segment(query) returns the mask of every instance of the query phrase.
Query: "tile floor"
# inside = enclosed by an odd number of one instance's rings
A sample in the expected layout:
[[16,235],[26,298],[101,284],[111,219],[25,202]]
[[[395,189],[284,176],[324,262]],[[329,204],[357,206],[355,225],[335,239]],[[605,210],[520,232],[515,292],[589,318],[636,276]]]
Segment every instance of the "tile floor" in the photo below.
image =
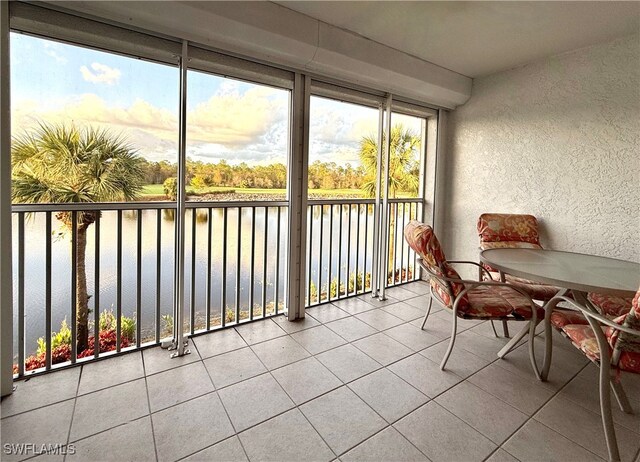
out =
[[[607,456],[600,418],[597,391],[597,370],[563,338],[556,337],[551,381],[543,384],[535,380],[530,369],[526,349],[521,346],[501,361],[495,355],[506,340],[494,336],[488,322],[460,321],[460,336],[445,373],[438,366],[446,348],[450,330],[450,314],[435,305],[425,331],[419,330],[429,287],[421,281],[388,291],[389,300],[383,304],[368,295],[308,309],[305,321],[290,323],[281,316],[193,338],[190,355],[171,360],[167,351],[154,348],[18,382],[17,392],[2,401],[1,424],[3,449],[5,443],[74,443],[75,454],[64,457],[38,456],[37,460],[198,461],[335,461],[484,461],[601,460]],[[623,461],[640,462],[640,376],[624,376],[624,385],[638,415],[614,413]],[[17,460],[31,457],[3,455],[2,460]],[[542,355],[542,340],[536,350]]]

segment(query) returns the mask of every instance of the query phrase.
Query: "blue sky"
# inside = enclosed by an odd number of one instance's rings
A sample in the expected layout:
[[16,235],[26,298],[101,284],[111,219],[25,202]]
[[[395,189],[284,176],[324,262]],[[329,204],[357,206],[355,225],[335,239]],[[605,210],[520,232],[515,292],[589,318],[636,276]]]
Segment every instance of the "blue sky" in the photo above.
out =
[[[178,68],[20,34],[11,33],[12,122],[13,133],[18,134],[33,127],[38,120],[57,122],[98,125],[122,134],[138,149],[138,153],[148,159],[176,161],[177,153],[179,72]],[[231,163],[268,164],[274,162],[286,163],[288,141],[289,91],[191,71],[188,76],[187,155],[193,159],[212,163],[224,159]],[[358,164],[358,147],[361,137],[377,133],[377,110],[320,98],[313,98],[311,108],[310,161],[319,160],[330,162]],[[402,122],[420,129],[415,119],[402,117]]]

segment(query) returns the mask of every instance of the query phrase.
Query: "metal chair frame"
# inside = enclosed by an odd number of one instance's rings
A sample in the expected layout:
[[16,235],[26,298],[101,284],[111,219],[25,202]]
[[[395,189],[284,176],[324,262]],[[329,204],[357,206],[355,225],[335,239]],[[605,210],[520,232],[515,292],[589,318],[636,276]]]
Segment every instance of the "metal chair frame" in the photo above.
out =
[[[430,291],[431,295],[429,305],[422,324],[421,329],[423,329],[430,314],[432,303],[434,297],[444,306],[452,311],[453,318],[452,327],[452,332],[447,351],[440,365],[440,369],[444,370],[447,362],[452,352],[455,342],[457,331],[457,327],[458,309],[460,301],[468,292],[476,287],[483,286],[507,287],[523,296],[527,298],[531,306],[531,310],[532,314],[531,318],[526,320],[530,323],[529,330],[530,339],[535,335],[535,329],[538,323],[537,316],[537,309],[540,308],[525,291],[504,282],[493,281],[489,272],[478,263],[470,261],[447,261],[447,263],[454,264],[468,264],[476,266],[485,271],[489,275],[490,281],[482,280],[477,281],[454,278],[439,275],[433,272],[424,262],[422,258],[418,258],[418,262],[423,269],[432,277],[442,282],[444,287],[448,287],[448,283],[452,282],[459,283],[464,285],[464,289],[454,298],[452,293],[449,294],[454,300],[451,308],[435,294],[432,287]],[[529,355],[532,366],[537,377],[540,378],[540,373],[536,363],[534,348],[534,342],[529,341]],[[504,321],[512,319],[515,320],[523,320],[515,317],[488,317],[486,318],[477,318],[490,321],[497,320]],[[445,273],[444,268],[440,265],[441,272]]]
[[[599,393],[602,419],[609,456],[609,460],[619,462],[620,458],[613,420],[610,395],[610,386],[613,391],[619,406],[624,413],[632,414],[633,410],[621,385],[611,374],[611,368],[617,368],[622,350],[617,346],[609,353],[610,346],[601,327],[606,326],[616,329],[622,332],[640,337],[640,330],[633,329],[617,324],[604,316],[581,305],[574,300],[565,296],[556,296],[545,305],[545,357],[541,377],[543,381],[547,379],[551,363],[552,353],[552,342],[550,318],[553,311],[560,302],[568,304],[571,308],[582,313],[586,318],[595,335],[600,353],[599,360],[591,359],[599,368]],[[586,297],[573,293],[580,301],[590,305]]]

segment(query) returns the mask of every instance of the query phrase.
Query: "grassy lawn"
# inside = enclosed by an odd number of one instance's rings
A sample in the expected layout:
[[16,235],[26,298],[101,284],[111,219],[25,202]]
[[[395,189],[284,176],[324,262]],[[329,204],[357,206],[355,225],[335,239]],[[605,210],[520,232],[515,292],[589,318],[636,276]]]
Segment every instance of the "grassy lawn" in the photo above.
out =
[[[243,188],[223,187],[211,187],[195,190],[190,187],[187,190],[189,194],[202,194],[214,192],[233,191],[237,193],[254,194],[265,195],[274,194],[282,195],[286,194],[286,189],[280,189]],[[310,189],[309,193],[315,195],[331,197],[340,197],[344,196],[351,197],[355,196],[360,197],[364,197],[364,192],[360,190],[348,189]],[[164,195],[163,184],[149,184],[144,186],[141,196],[157,196]],[[397,195],[398,198],[406,198],[412,196],[406,193],[400,192]]]

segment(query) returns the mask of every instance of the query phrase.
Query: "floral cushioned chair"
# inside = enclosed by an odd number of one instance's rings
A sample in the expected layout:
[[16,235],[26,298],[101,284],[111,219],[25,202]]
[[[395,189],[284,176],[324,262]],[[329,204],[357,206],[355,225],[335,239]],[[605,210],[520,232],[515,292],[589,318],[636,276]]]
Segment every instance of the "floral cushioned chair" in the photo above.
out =
[[[431,227],[414,220],[407,224],[404,230],[404,237],[408,244],[419,256],[418,262],[430,276],[431,294],[429,305],[422,324],[423,330],[429,314],[434,296],[453,313],[452,333],[448,349],[441,363],[441,370],[443,370],[454,346],[457,326],[457,318],[492,320],[535,320],[542,317],[543,313],[526,292],[519,288],[506,283],[488,280],[462,280],[451,263],[476,265],[482,271],[487,272],[479,263],[464,261],[447,261],[438,240]],[[529,349],[530,356],[534,370],[538,371],[533,354],[533,343]]]
[[[613,314],[605,315],[589,310],[567,297],[562,296],[554,297],[549,303],[546,320],[552,324],[592,361],[600,367],[600,390],[601,412],[609,453],[610,460],[619,460],[619,455],[612,418],[609,391],[610,385],[621,409],[627,413],[633,413],[632,409],[619,381],[619,373],[622,371],[640,374],[640,288],[626,313],[621,314],[613,319]],[[560,318],[555,306],[560,302],[566,302],[576,315],[572,318],[564,314]],[[550,368],[551,350],[549,347],[542,377],[546,379]],[[599,297],[589,294],[589,301],[598,309],[605,310],[593,301]],[[614,300],[614,307],[619,308],[626,299]],[[567,319],[580,321],[573,323],[568,323]],[[616,297],[603,297],[607,299]]]
[[[519,248],[542,249],[540,243],[537,219],[533,215],[513,214],[485,213],[478,218],[477,229],[480,239],[480,246],[481,250],[496,248]],[[506,274],[505,281],[525,290],[533,299],[541,301],[548,301],[556,295],[560,288],[531,281]],[[490,272],[494,273],[493,278],[500,280],[496,270],[488,266],[484,265]]]
[[[541,249],[537,218],[531,215],[519,214],[486,213],[479,216],[477,228],[480,239],[480,246],[482,250],[494,248],[522,248]],[[593,293],[588,295],[589,301],[597,307],[599,311],[612,319],[628,312],[631,307],[632,298],[627,298]],[[525,290],[533,299],[545,302],[554,297],[561,289],[553,286],[547,285],[505,274],[504,277],[505,281]],[[558,322],[565,324],[588,324],[586,318],[576,311],[568,311],[554,314]],[[491,277],[496,280],[501,280],[496,270],[483,263],[486,269],[492,273]],[[566,314],[567,319],[563,320],[559,318]]]

